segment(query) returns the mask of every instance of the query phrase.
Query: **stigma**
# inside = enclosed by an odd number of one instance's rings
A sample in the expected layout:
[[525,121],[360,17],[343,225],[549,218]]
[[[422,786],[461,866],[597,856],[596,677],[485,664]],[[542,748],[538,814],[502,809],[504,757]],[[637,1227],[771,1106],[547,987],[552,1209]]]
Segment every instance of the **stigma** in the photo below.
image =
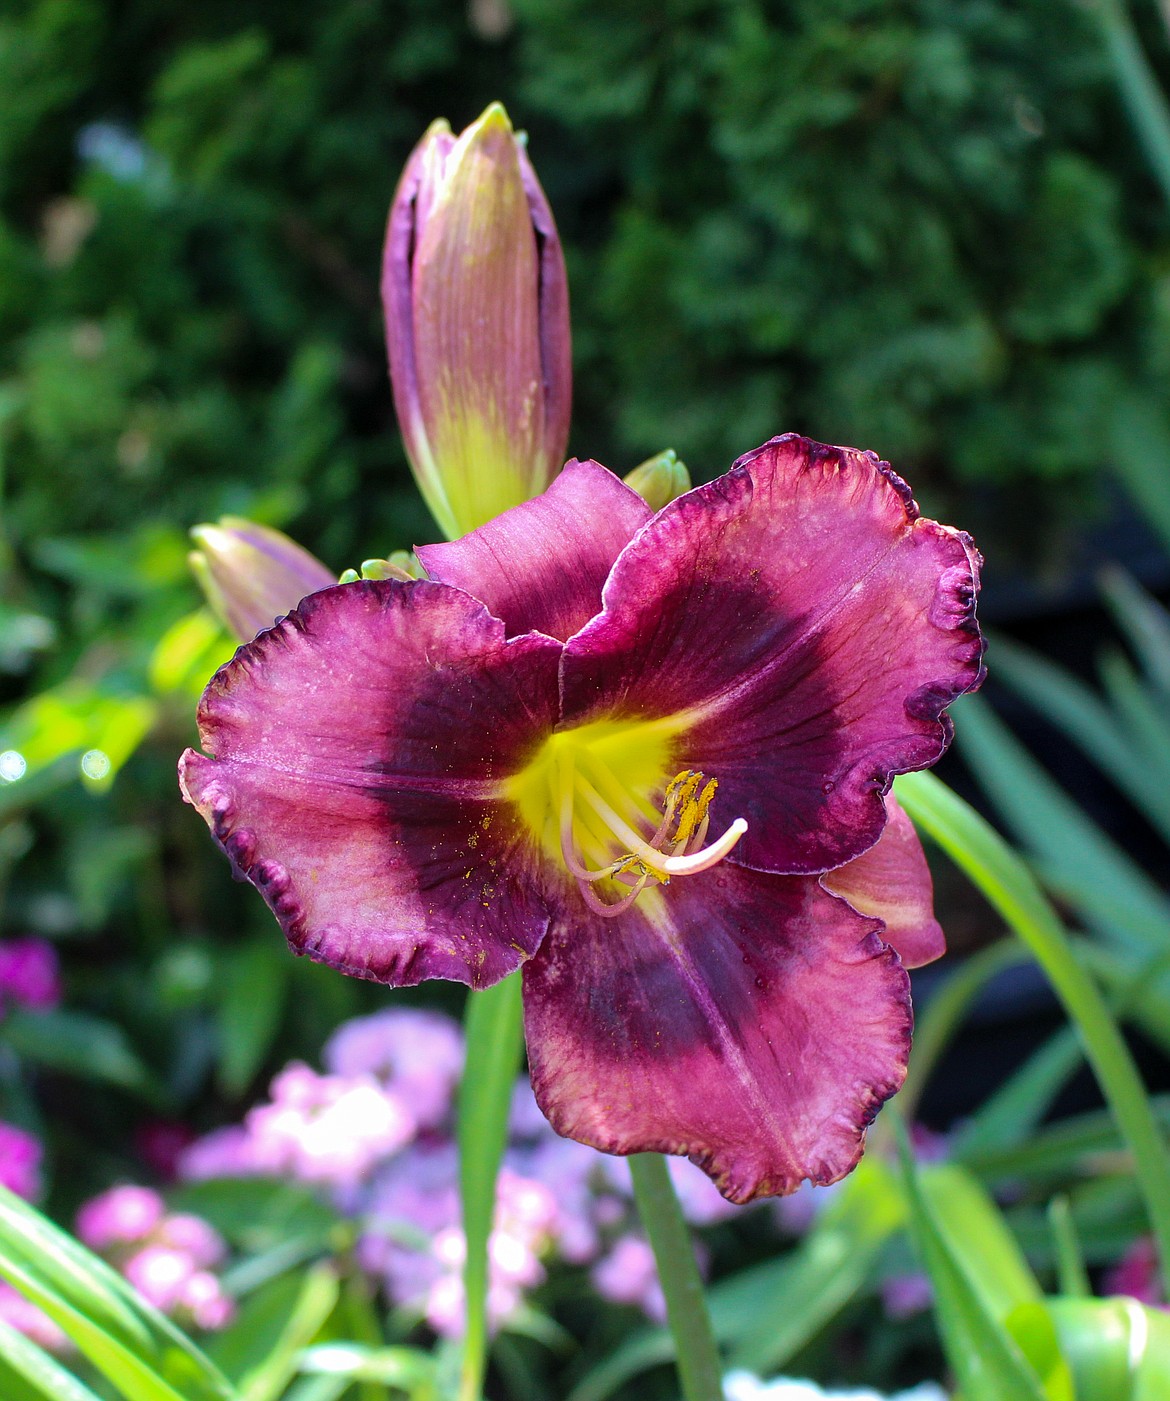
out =
[[[660,819],[652,830],[645,799],[626,790],[607,765],[591,754],[585,765],[578,764],[570,750],[559,757],[556,787],[559,803],[559,830],[561,855],[589,908],[603,917],[613,917],[628,909],[651,882],[666,886],[673,878],[700,874],[724,860],[747,830],[747,821],[737,817],[720,837],[708,844],[709,810],[719,782],[696,770],[682,770],[666,784]],[[590,859],[616,851],[618,856],[591,866]],[[618,899],[605,899],[600,891],[619,887]]]

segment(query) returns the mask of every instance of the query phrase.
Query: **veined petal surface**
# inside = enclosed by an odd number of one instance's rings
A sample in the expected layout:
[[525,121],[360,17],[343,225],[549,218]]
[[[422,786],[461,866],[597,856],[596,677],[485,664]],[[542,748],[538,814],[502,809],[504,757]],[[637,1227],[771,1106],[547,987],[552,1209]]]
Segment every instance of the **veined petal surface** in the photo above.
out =
[[792,1191],[806,1178],[823,1185],[844,1176],[861,1156],[865,1127],[904,1078],[911,1023],[907,975],[896,956],[873,932],[877,926],[808,879],[781,877],[726,865],[702,880],[679,880],[611,920],[573,913],[554,919],[543,947],[524,968],[525,1026],[534,1091],[541,1108],[558,1132],[613,1153],[652,1151],[686,1154],[707,1171],[732,1202]]
[[534,630],[564,641],[581,628],[600,610],[603,585],[617,556],[652,513],[642,498],[599,463],[572,459],[542,495],[507,511],[456,541],[417,547],[416,552],[431,578],[465,590],[481,600],[504,623],[508,637]]
[[434,583],[360,582],[313,595],[283,622],[240,650],[212,679],[198,716],[205,756],[188,749],[179,766],[184,796],[201,812],[240,875],[255,884],[273,908],[293,949],[354,975],[402,986],[437,976],[484,987],[510,972],[541,943],[548,921],[537,892],[540,858],[511,805],[499,796],[500,781],[519,768],[555,722],[559,644],[537,636],[505,641],[502,625],[469,595]]
[[653,518],[618,559],[604,590],[604,611],[567,643],[562,673],[564,723],[582,723],[600,715],[637,716],[685,715],[687,724],[677,743],[677,766],[698,769],[720,781],[711,816],[716,831],[738,816],[748,821],[748,832],[728,860],[763,870],[791,874],[822,873],[864,852],[877,840],[885,821],[882,797],[895,773],[925,767],[939,758],[952,734],[945,706],[982,680],[982,645],[973,616],[979,558],[966,535],[920,517],[906,485],[874,455],[786,435],[741,458],[727,475],[679,498]]
[[886,799],[888,821],[878,841],[867,852],[820,878],[823,887],[843,898],[863,914],[883,920],[882,938],[894,948],[906,968],[914,968],[936,960],[945,952],[945,936],[933,912],[933,882],[923,849],[912,822],[891,794]]

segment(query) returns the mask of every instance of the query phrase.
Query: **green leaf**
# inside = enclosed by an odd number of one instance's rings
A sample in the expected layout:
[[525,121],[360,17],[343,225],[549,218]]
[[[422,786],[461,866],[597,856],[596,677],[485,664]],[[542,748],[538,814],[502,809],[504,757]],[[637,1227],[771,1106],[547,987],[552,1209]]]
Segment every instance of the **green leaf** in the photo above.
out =
[[964,1272],[986,1308],[994,1317],[1004,1317],[1016,1305],[1039,1302],[1043,1294],[999,1209],[973,1176],[958,1164],[946,1163],[918,1167],[918,1188],[952,1254],[961,1261]]
[[365,1347],[347,1343],[323,1343],[307,1349],[301,1356],[299,1366],[303,1373],[344,1377],[352,1381],[370,1381],[393,1387],[415,1398],[438,1397],[435,1364],[431,1356],[420,1349],[402,1346],[392,1347]]
[[1046,883],[1082,910],[1084,915],[1109,938],[1126,940],[1147,950],[1162,948],[1170,921],[1170,901],[1151,878],[1088,818],[978,697],[965,697],[959,734],[960,752],[1018,840],[1035,857]]
[[141,1093],[156,1093],[149,1072],[132,1050],[121,1028],[115,1024],[85,1013],[62,1009],[38,1011],[15,1009],[0,1024],[0,1038],[18,1055],[39,1065],[87,1079],[99,1080]]
[[192,698],[197,698],[216,669],[230,658],[236,645],[227,635],[222,625],[209,609],[202,608],[179,619],[163,634],[150,658],[149,679],[154,691],[164,695],[175,693]]
[[1036,958],[1083,1041],[1089,1061],[1132,1154],[1137,1177],[1162,1261],[1170,1261],[1170,1156],[1130,1052],[1098,988],[1079,961],[1061,923],[1019,857],[978,814],[929,773],[903,774],[897,785],[898,796],[913,821],[931,834],[1004,916]]
[[0,1319],[0,1395],[7,1401],[98,1401],[95,1393],[68,1372],[59,1362],[5,1322]]
[[0,1273],[54,1320],[93,1364],[132,1401],[235,1401],[230,1385],[198,1348],[174,1324],[151,1307],[120,1276],[24,1202],[0,1188]]
[[[1150,733],[1149,726],[1162,716],[1145,714],[1139,684],[1130,670],[1133,685],[1125,690],[1125,709],[1120,717],[1091,688],[1059,666],[1005,638],[995,638],[996,677],[1026,699],[1036,710],[1065,733],[1170,839],[1170,764],[1163,751],[1170,734],[1162,720],[1162,734]],[[1114,692],[1115,705],[1122,699],[1121,692]],[[1117,680],[1120,687],[1125,683],[1124,675]]]
[[1118,625],[1124,633],[1150,683],[1170,696],[1170,613],[1119,567],[1110,566],[1100,572],[1099,581],[1104,599]]
[[673,1361],[675,1354],[673,1339],[665,1328],[639,1331],[619,1345],[603,1362],[591,1369],[573,1388],[565,1401],[603,1401],[631,1379],[649,1369]]
[[315,1339],[338,1302],[340,1287],[335,1269],[323,1263],[303,1274],[290,1272],[269,1282],[246,1299],[232,1325],[214,1339],[211,1348],[212,1356],[239,1388],[241,1401],[275,1401],[295,1374],[300,1351]]
[[1022,1065],[980,1105],[967,1121],[957,1128],[951,1144],[952,1154],[959,1162],[987,1147],[1006,1149],[1027,1139],[1061,1089],[1083,1061],[1083,1051],[1074,1031],[1066,1026],[1055,1033],[1024,1061]]
[[245,1092],[270,1050],[281,1019],[288,987],[291,964],[286,951],[274,941],[257,939],[245,945],[226,961],[222,980],[223,992],[219,1007],[219,1082],[225,1093],[234,1098]]
[[[717,1335],[722,1339],[734,1338],[730,1364],[765,1376],[782,1367],[844,1308],[869,1280],[880,1249],[905,1220],[904,1200],[892,1170],[878,1158],[866,1158],[840,1187],[797,1249],[768,1269],[751,1270],[749,1291],[737,1290],[735,1277],[711,1291],[711,1304]],[[744,1307],[728,1310],[727,1301],[738,1293]]]
[[937,1321],[948,1360],[960,1384],[965,1401],[1073,1401],[1070,1379],[1064,1388],[1045,1387],[1002,1322],[992,1312],[985,1297],[940,1226],[937,1211],[921,1187],[905,1132],[901,1130],[899,1144],[912,1233],[935,1292]]
[[1047,1305],[1055,1323],[1061,1350],[1072,1368],[1078,1401],[1162,1401],[1170,1395],[1170,1319],[1164,1311],[1144,1306],[1129,1298],[1106,1299],[1054,1298]]

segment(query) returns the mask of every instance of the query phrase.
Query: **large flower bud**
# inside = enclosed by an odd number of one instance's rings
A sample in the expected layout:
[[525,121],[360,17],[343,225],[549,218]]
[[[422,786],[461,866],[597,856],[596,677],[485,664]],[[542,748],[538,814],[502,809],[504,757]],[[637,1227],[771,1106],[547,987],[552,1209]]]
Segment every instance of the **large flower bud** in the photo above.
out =
[[394,400],[408,455],[424,498],[443,531],[452,539],[542,492],[563,463],[568,439],[571,391],[571,356],[567,282],[563,257],[551,211],[526,154],[501,104],[494,104],[456,140],[445,120],[434,122],[408,160],[391,208],[384,255],[382,289]]
[[193,528],[190,533],[198,548],[189,555],[190,564],[209,601],[230,631],[245,643],[289,612],[307,595],[335,584],[337,580],[325,565],[283,533],[238,517],[224,516],[217,525],[205,524]]

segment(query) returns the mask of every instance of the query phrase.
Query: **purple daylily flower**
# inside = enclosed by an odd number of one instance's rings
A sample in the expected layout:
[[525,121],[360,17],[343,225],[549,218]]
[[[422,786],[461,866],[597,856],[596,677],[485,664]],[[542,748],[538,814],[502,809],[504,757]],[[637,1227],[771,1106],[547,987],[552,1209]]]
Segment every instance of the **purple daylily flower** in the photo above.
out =
[[877,456],[785,435],[742,457],[726,475],[652,514],[642,499],[596,462],[571,462],[548,490],[457,541],[419,549],[429,580],[354,583],[315,594],[216,673],[199,709],[204,755],[186,752],[180,781],[238,871],[264,893],[294,949],[346,972],[399,986],[438,976],[484,987],[522,966],[528,1055],[537,1102],[559,1132],[610,1152],[687,1153],[733,1202],[841,1178],[859,1159],[866,1125],[903,1080],[912,1022],[906,964],[941,952],[921,850],[907,821],[886,806],[892,775],[933,764],[951,738],[945,706],[982,680],[982,646],[974,616],[979,558],[967,535],[921,518],[906,486]]

